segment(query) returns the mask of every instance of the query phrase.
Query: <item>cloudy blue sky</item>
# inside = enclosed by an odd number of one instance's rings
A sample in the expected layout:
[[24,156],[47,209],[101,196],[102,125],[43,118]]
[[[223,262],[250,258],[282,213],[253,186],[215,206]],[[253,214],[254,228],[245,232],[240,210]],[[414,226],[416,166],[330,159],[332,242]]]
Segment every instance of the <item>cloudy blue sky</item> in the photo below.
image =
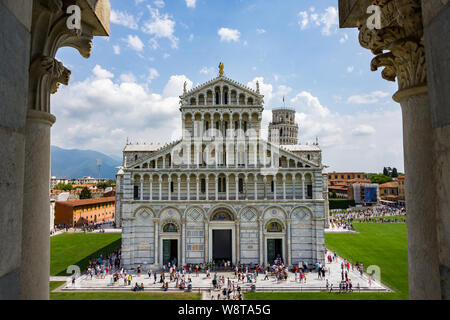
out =
[[385,165],[403,170],[401,107],[391,100],[397,84],[384,81],[378,72],[370,72],[371,53],[358,45],[357,31],[352,29],[338,29],[337,0],[110,0],[112,8],[111,17],[111,36],[107,38],[95,38],[92,56],[87,61],[71,48],[62,48],[57,56],[72,72],[71,81],[68,87],[61,86],[57,94],[52,97],[52,112],[58,119],[52,130],[52,144],[60,147],[96,150],[119,158],[128,136],[132,142],[147,143],[155,142],[164,143],[179,138],[181,127],[178,99],[186,80],[190,88],[217,76],[219,62],[224,61],[226,76],[253,88],[258,79],[265,98],[264,128],[270,120],[272,108],[281,106],[283,95],[288,105],[296,109],[300,132],[300,143],[313,142],[317,136],[323,151],[324,164],[330,166],[329,170],[380,172]]

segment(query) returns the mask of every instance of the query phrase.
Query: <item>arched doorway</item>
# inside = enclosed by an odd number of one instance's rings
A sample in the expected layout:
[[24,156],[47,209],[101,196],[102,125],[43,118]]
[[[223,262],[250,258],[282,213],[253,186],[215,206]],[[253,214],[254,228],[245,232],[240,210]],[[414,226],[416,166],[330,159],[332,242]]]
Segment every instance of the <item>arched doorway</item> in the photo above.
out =
[[214,262],[219,263],[225,261],[235,263],[235,228],[234,215],[228,208],[219,208],[213,212],[210,219],[209,246],[210,250],[209,255]]
[[266,264],[273,264],[276,262],[285,262],[285,252],[284,248],[285,244],[284,241],[285,237],[285,233],[281,222],[277,220],[271,220],[266,224],[264,232],[266,244],[266,253],[265,251],[266,258],[265,260]]

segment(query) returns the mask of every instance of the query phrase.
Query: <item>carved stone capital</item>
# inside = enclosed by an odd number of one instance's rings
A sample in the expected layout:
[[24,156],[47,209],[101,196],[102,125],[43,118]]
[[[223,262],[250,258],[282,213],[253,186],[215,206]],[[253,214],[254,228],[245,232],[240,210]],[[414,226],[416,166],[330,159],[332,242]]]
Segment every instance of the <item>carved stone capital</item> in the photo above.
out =
[[[37,0],[34,2],[32,30],[29,87],[29,109],[46,112],[50,112],[50,94],[56,93],[60,84],[68,85],[71,72],[60,62],[55,59],[56,54],[59,48],[64,47],[72,47],[78,50],[81,55],[86,58],[90,56],[92,48],[92,41],[94,34],[99,34],[98,26],[95,26],[97,20],[92,18],[97,14],[91,9],[87,9],[83,11],[80,30],[70,29],[67,25],[67,20],[69,16],[67,13],[67,7],[74,4],[86,9],[86,0],[81,1],[69,0]],[[106,0],[101,0],[100,7],[110,6]]]
[[422,19],[421,0],[373,0],[372,4],[380,7],[381,11],[381,28],[372,30],[368,28],[366,21],[361,22],[359,26],[359,39],[361,46],[372,51],[376,56],[371,63],[371,70],[375,71],[383,67],[382,77],[389,81],[393,81],[398,80],[399,89],[403,90],[422,86],[426,84],[426,69]]

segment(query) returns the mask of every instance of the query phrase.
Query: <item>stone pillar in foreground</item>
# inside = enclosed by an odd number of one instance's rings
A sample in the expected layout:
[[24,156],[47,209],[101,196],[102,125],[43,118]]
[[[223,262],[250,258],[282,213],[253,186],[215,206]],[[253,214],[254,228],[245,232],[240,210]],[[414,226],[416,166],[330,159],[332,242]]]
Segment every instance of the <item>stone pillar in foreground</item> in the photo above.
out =
[[[404,153],[406,178],[406,190],[409,287],[411,299],[439,299],[448,297],[449,260],[448,251],[448,209],[446,215],[442,215],[442,207],[448,208],[449,196],[448,182],[440,178],[446,174],[441,168],[449,168],[448,143],[440,143],[449,136],[449,114],[439,105],[450,103],[444,97],[448,91],[448,81],[440,86],[435,75],[445,76],[446,72],[442,72],[440,68],[449,68],[444,61],[449,59],[448,38],[450,7],[447,0],[439,1],[421,0],[340,0],[340,27],[358,27],[360,44],[365,48],[370,49],[375,56],[371,63],[372,72],[384,67],[382,77],[387,80],[398,82],[399,89],[393,98],[401,104],[403,120]],[[424,8],[428,12],[433,11],[435,16],[440,12],[441,21],[436,23],[434,33],[424,34],[423,24],[429,19],[423,19],[422,14]],[[381,15],[381,24],[377,26],[367,24],[369,16],[366,12],[369,5],[377,5]],[[436,51],[435,37],[447,43],[447,49]],[[429,89],[433,92],[439,92],[434,103],[430,102]],[[436,111],[442,116],[444,121],[433,121],[431,115],[436,116]],[[444,32],[446,36],[439,38],[438,32]],[[434,59],[434,63],[427,62],[429,58]],[[428,76],[432,84],[429,88]]]
[[25,129],[27,110],[27,95],[29,64],[29,56],[31,33],[32,3],[28,1],[8,1],[0,0],[0,28],[1,32],[0,41],[0,108],[1,112],[0,119],[0,143],[2,160],[0,166],[0,223],[0,300],[19,299],[20,295],[19,289],[21,257],[23,194],[24,173]]
[[[62,63],[55,59],[58,48],[70,46],[77,49],[83,57],[89,58],[92,47],[92,39],[95,34],[105,36],[109,34],[109,2],[105,0],[94,1],[90,0],[76,1],[69,1],[53,0],[41,1],[35,0],[33,3],[28,94],[28,109],[25,130],[25,160],[23,194],[22,244],[20,277],[20,299],[49,299],[50,254],[49,227],[50,151],[50,129],[56,118],[50,112],[50,94],[56,93],[60,84],[68,84],[71,72]],[[70,16],[66,13],[68,6],[77,4],[81,12],[80,29],[69,29],[67,22]]]
[[23,195],[24,199],[23,206],[22,245],[21,280],[21,299],[48,299],[49,291],[50,253],[49,233],[47,228],[50,218],[48,210],[50,200],[49,196],[50,182],[50,131],[51,127],[55,121],[55,117],[48,113],[29,109],[28,111],[26,129],[25,135],[26,139],[25,150],[25,179]]

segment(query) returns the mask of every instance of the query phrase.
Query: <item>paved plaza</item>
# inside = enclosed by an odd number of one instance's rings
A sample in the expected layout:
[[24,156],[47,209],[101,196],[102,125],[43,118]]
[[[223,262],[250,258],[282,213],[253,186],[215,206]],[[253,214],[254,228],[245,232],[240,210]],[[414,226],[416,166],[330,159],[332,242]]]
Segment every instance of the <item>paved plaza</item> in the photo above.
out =
[[[326,263],[326,267],[327,273],[325,279],[318,279],[317,272],[311,272],[306,274],[306,282],[300,283],[295,281],[295,275],[290,271],[288,280],[277,282],[273,276],[268,280],[264,280],[264,274],[259,275],[256,282],[251,283],[243,282],[238,283],[244,293],[251,290],[252,284],[255,284],[257,292],[326,292],[326,278],[333,287],[333,291],[338,292],[341,279],[341,264],[344,260],[338,257],[333,263]],[[134,275],[130,285],[125,285],[122,278],[116,284],[112,284],[112,277],[110,274],[103,279],[89,276],[85,274],[76,279],[75,284],[72,284],[71,278],[66,278],[67,284],[60,290],[65,291],[103,291],[107,292],[122,291],[131,291],[137,282],[139,284],[143,283],[146,291],[161,291],[162,284],[159,283],[159,273],[158,273],[156,285],[152,276],[150,280],[145,269],[141,276]],[[390,292],[390,289],[378,281],[374,280],[369,281],[368,275],[364,273],[362,275],[357,271],[355,266],[355,269],[350,268],[349,279],[352,283],[354,292]],[[192,290],[195,292],[201,291],[206,292],[213,288],[212,283],[214,271],[208,279],[204,273],[198,275],[192,274]],[[218,272],[218,276],[225,276],[225,286],[228,278],[237,285],[237,279],[233,272]],[[169,291],[182,291],[177,288],[175,282],[169,282]],[[63,280],[54,278],[50,280]],[[166,272],[167,280],[169,278]]]

